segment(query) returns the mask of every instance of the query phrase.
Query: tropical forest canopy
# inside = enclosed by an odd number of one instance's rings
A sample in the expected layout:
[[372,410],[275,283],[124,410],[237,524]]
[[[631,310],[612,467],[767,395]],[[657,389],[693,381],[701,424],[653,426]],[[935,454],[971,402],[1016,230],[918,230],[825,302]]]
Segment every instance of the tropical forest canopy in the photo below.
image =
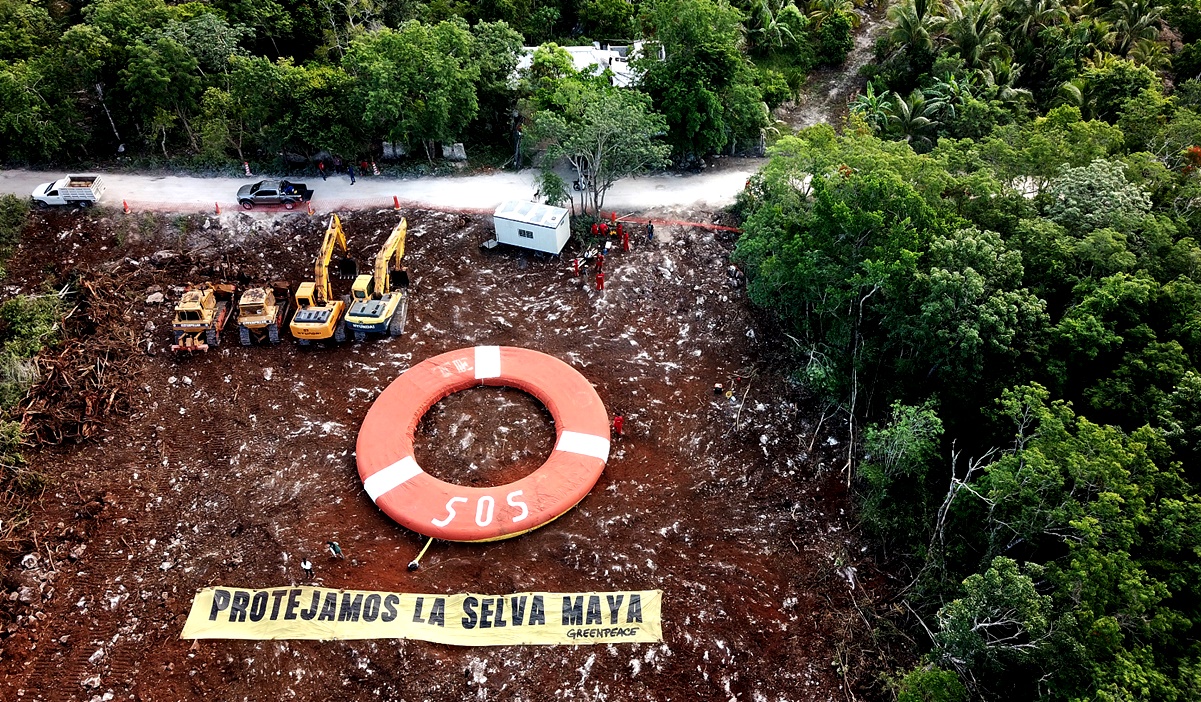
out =
[[921,155],[897,131],[879,139],[868,122],[854,119],[842,136],[823,125],[777,141],[768,166],[754,178],[738,204],[747,221],[734,257],[748,272],[750,297],[776,317],[794,341],[799,375],[809,387],[840,405],[861,431],[846,469],[856,493],[861,523],[895,576],[898,594],[891,618],[922,656],[887,685],[902,700],[1201,700],[1201,506],[1197,489],[1201,476],[1201,246],[1197,241],[1201,185],[1190,155],[1201,138],[1201,118],[1182,99],[1162,96],[1158,79],[1115,109],[1112,125],[1068,103],[1032,119],[1016,119],[976,140],[941,137]]
[[921,659],[883,684],[899,700],[1201,700],[1201,369],[1201,81],[1201,5],[1189,1],[1064,3],[1053,0],[906,1],[888,10],[890,22],[841,134],[821,126],[777,141],[769,163],[740,198],[746,229],[734,256],[748,271],[750,294],[795,338],[800,378],[846,412],[857,435],[845,469],[857,496],[861,524],[877,544],[899,587],[893,618],[901,639],[916,643]]
[[250,160],[269,163],[282,155],[308,157],[323,151],[353,158],[381,152],[382,142],[396,143],[417,153],[437,142],[463,141],[512,149],[518,128],[532,124],[539,109],[554,111],[569,122],[601,98],[593,88],[612,81],[561,63],[565,54],[543,58],[532,71],[516,72],[522,46],[543,46],[543,53],[554,53],[558,45],[588,45],[595,39],[621,44],[644,38],[653,42],[645,60],[634,60],[637,83],[631,88],[668,127],[653,134],[670,144],[676,159],[690,159],[756,141],[769,122],[768,110],[795,94],[814,65],[841,63],[850,47],[853,12],[845,0],[815,0],[812,7],[766,0],[731,5],[725,0],[571,0],[480,2],[389,0],[219,0],[170,4],[161,0],[0,0],[0,152],[8,163],[53,163],[136,154],[201,165]]

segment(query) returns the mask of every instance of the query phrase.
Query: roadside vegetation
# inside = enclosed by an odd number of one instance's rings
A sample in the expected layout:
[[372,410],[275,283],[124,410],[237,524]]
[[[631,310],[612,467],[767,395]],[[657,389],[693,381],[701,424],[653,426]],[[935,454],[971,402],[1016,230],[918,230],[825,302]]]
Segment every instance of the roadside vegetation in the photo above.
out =
[[666,121],[666,129],[648,122],[680,162],[755,144],[769,122],[768,110],[796,93],[813,65],[837,65],[845,57],[858,16],[847,0],[814,0],[806,6],[785,0],[604,0],[494,3],[326,2],[315,4],[286,0],[167,3],[163,0],[99,0],[51,4],[26,0],[0,0],[0,152],[8,163],[65,164],[76,160],[157,159],[188,166],[227,166],[247,160],[258,166],[303,163],[321,153],[340,155],[353,164],[382,157],[384,142],[396,144],[415,161],[436,158],[441,143],[463,141],[485,153],[514,154],[519,129],[534,125],[538,116],[517,107],[530,102],[541,76],[517,75],[522,46],[587,45],[595,39],[622,45],[642,38],[651,41],[634,71],[634,84],[621,92],[646,98],[620,98],[616,104],[640,104]]
[[[19,295],[0,303],[0,486],[4,491],[3,505],[0,509],[0,541],[4,541],[18,529],[27,517],[29,500],[37,495],[46,483],[46,477],[28,468],[21,450],[26,438],[21,422],[14,412],[40,377],[36,357],[46,348],[53,346],[61,340],[61,324],[65,311],[62,297],[54,292],[42,295]],[[0,199],[0,279],[4,278],[3,265],[19,242],[29,214],[27,201],[11,195],[2,195]]]

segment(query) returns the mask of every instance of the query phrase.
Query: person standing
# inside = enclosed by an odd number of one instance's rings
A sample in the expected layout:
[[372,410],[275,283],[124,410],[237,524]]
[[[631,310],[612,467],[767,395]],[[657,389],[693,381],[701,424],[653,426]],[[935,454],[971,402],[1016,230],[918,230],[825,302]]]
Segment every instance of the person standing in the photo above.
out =
[[306,577],[311,580],[313,576],[312,564],[308,558],[304,557],[302,560],[300,565],[305,574]]
[[648,243],[652,241],[654,234],[654,226],[652,222],[648,221],[647,228],[647,239]]
[[624,419],[623,415],[619,414],[614,416],[613,423],[614,430],[615,434],[619,437],[623,436],[623,429]]
[[603,291],[604,287],[605,275],[603,270],[598,270],[596,277],[596,290]]
[[621,232],[622,247],[624,252],[630,252],[630,242],[629,231],[624,228]]
[[347,165],[347,172],[350,178],[351,185],[355,185],[356,179],[355,170],[353,165]]
[[322,177],[323,181],[327,181],[327,174],[325,168],[324,161],[320,160],[317,165],[321,177]]

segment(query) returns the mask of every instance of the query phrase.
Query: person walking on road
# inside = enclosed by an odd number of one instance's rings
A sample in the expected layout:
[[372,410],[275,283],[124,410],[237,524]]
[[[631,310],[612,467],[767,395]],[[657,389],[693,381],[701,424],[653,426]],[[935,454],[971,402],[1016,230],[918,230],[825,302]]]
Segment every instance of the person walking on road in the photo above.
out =
[[350,178],[351,184],[354,185],[356,181],[356,177],[355,170],[353,165],[347,165],[347,172]]
[[648,243],[653,241],[654,231],[654,227],[653,223],[648,221],[647,226],[647,239]]
[[319,170],[320,175],[324,181],[328,180],[327,179],[327,174],[325,169],[325,165],[323,160],[318,162],[317,166]]
[[312,564],[308,558],[304,557],[302,560],[300,565],[305,574],[307,578],[311,580],[313,576]]
[[345,558],[342,550],[338,542],[334,541],[328,541],[327,545],[332,556],[339,559],[344,559]]

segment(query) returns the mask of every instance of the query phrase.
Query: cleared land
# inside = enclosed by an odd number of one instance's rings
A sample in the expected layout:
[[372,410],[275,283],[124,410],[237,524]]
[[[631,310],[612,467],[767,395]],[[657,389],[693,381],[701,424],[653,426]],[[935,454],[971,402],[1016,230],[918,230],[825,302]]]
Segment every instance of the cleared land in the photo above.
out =
[[[830,418],[788,378],[778,374],[788,341],[753,316],[739,275],[728,268],[731,235],[694,228],[659,227],[654,241],[608,257],[606,291],[572,274],[570,261],[477,246],[491,234],[486,217],[408,210],[410,238],[405,259],[413,277],[408,328],[403,338],[305,350],[288,340],[277,347],[241,348],[230,328],[220,349],[182,361],[168,354],[171,286],[217,278],[235,281],[304,280],[325,224],[309,216],[162,219],[151,215],[40,213],[10,265],[11,292],[36,290],[45,282],[92,282],[68,328],[73,339],[128,338],[118,377],[99,380],[117,399],[79,405],[91,422],[90,439],[31,449],[32,467],[54,478],[21,535],[4,542],[0,698],[11,700],[261,700],[841,700],[867,661],[853,640],[872,638],[857,609],[886,586],[863,556],[846,514],[844,422]],[[404,570],[422,541],[382,516],[363,492],[352,455],[358,426],[375,396],[410,364],[443,351],[474,344],[522,344],[572,363],[594,383],[610,411],[628,418],[601,481],[578,507],[543,529],[513,540],[483,545],[436,543],[415,574]],[[317,580],[326,586],[436,593],[664,589],[664,644],[462,649],[408,641],[305,642],[181,641],[178,636],[195,588],[215,584],[267,587],[303,581],[300,558],[313,558]],[[447,398],[428,414],[419,431],[419,461],[437,476],[465,483],[506,482],[535,468],[549,449],[554,432],[540,404],[516,390],[476,389]],[[355,258],[365,263],[397,219],[385,210],[344,215]],[[323,549],[326,540],[339,540],[348,558],[334,561]],[[736,389],[733,399],[712,392],[715,381]],[[47,396],[75,403],[70,387]],[[48,414],[31,417],[31,429],[52,422]],[[167,303],[144,301],[161,289]]]

